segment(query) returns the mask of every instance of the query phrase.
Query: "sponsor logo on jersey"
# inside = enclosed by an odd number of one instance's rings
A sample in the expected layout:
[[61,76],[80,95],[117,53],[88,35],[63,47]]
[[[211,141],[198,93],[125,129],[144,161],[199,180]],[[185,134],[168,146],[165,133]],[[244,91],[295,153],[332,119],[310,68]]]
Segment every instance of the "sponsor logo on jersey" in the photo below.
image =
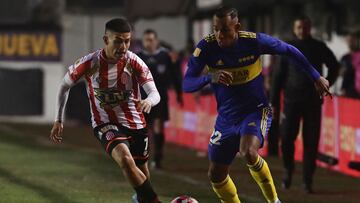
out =
[[103,108],[113,108],[119,105],[124,102],[127,102],[129,99],[132,93],[132,90],[129,90],[119,91],[117,88],[105,89],[94,88],[95,96],[100,102],[100,107]]

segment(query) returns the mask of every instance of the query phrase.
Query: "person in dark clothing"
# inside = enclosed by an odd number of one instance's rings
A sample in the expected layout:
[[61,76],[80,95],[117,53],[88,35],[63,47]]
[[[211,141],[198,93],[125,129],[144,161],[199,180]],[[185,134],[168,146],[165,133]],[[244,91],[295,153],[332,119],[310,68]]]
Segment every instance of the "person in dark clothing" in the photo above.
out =
[[[310,78],[303,74],[296,68],[294,63],[286,58],[281,58],[280,67],[276,69],[273,77],[271,95],[271,103],[275,112],[279,112],[280,94],[281,90],[284,89],[284,113],[281,119],[282,135],[282,152],[285,171],[282,184],[285,189],[291,186],[292,175],[294,170],[294,153],[295,147],[294,143],[299,132],[300,119],[303,123],[303,143],[304,147],[303,158],[304,161],[303,166],[304,167],[303,174],[304,190],[308,193],[313,193],[312,186],[314,173],[316,166],[316,159],[320,134],[322,97],[316,92],[316,87]],[[330,84],[334,83],[337,77],[339,68],[339,64],[331,50],[322,42],[311,37],[311,21],[307,16],[302,16],[294,19],[293,30],[296,39],[288,42],[300,50],[317,70],[322,74],[322,65],[325,64],[328,69],[328,74],[327,78]]]
[[172,61],[168,50],[164,48],[159,46],[159,42],[156,31],[150,29],[144,30],[143,39],[143,45],[144,49],[137,54],[146,64],[149,68],[153,76],[155,83],[160,95],[161,99],[160,103],[152,109],[151,113],[145,117],[150,126],[153,135],[154,145],[154,160],[153,164],[157,169],[161,168],[161,161],[163,157],[163,147],[165,142],[164,129],[164,123],[169,119],[168,96],[168,90],[172,85],[175,90],[177,95],[177,99],[178,103],[182,105],[183,102],[182,97],[182,91],[181,87],[182,81],[182,75],[179,67],[176,67]]
[[345,55],[341,58],[341,62],[343,75],[343,80],[341,88],[341,95],[347,97],[360,99],[360,59],[359,40],[356,34],[355,33],[351,33],[346,37],[346,41],[348,45],[350,52]]

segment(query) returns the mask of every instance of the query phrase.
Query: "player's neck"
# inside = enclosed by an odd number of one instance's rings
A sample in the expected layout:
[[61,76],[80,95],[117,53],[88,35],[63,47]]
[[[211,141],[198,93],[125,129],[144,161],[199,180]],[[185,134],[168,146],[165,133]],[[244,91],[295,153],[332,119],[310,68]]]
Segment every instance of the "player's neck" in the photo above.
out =
[[147,49],[145,50],[148,54],[153,55],[157,53],[158,48],[153,48],[155,49],[152,48]]

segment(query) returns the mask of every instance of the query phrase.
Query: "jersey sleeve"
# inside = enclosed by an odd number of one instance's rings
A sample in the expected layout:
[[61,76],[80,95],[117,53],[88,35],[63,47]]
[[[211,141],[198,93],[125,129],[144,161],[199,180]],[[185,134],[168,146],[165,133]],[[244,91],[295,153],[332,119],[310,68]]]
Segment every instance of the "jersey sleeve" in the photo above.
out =
[[151,73],[148,67],[141,58],[134,54],[132,54],[132,55],[130,58],[130,64],[133,69],[134,72],[137,80],[140,86],[143,86],[146,82],[153,81],[153,78]]
[[188,67],[184,77],[183,84],[183,91],[186,92],[194,92],[200,89],[206,85],[207,84],[211,82],[211,76],[210,74],[204,75],[202,75],[203,70],[206,64],[207,58],[208,45],[206,41],[204,39],[199,42],[194,51],[188,62]]
[[69,78],[70,78],[73,83],[75,83],[81,78],[85,75],[85,73],[91,69],[91,65],[92,57],[93,54],[89,54],[77,60],[73,65],[69,66],[68,71]]
[[325,43],[321,43],[321,52],[324,62],[328,69],[328,74],[327,78],[330,84],[330,86],[335,83],[336,79],[337,79],[340,67],[340,65],[336,58],[334,54],[330,49]]
[[289,57],[296,65],[296,66],[304,71],[315,81],[320,77],[320,75],[318,71],[314,68],[306,58],[298,49],[293,46],[278,39],[272,37],[268,35],[261,33],[257,33],[257,41],[260,53],[261,54],[274,54],[285,55]]

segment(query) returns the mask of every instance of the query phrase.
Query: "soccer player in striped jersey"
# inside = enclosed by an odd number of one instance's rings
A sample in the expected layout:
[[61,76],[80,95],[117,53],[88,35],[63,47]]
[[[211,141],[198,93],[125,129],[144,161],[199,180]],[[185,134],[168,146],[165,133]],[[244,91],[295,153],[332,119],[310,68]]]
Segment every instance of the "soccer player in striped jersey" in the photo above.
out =
[[[240,25],[236,8],[220,7],[213,17],[213,27],[214,33],[199,42],[188,64],[188,68],[183,81],[183,91],[188,92],[193,92],[198,90],[210,83],[214,91],[217,103],[218,115],[208,149],[210,164],[208,173],[213,189],[221,201],[225,203],[240,203],[235,185],[229,175],[229,167],[238,151],[246,162],[252,176],[261,189],[266,200],[270,203],[280,203],[269,168],[265,160],[259,156],[258,151],[263,145],[266,134],[271,123],[271,109],[265,95],[260,58],[261,54],[277,54],[286,55],[292,59],[314,82],[320,95],[330,95],[328,81],[317,72],[299,50],[292,46],[265,34],[240,31]],[[209,74],[203,75],[202,73],[205,66],[209,67]]]
[[[149,113],[152,107],[156,105],[160,100],[160,96],[154,83],[153,78],[146,64],[136,55],[128,50],[131,38],[131,27],[128,21],[122,18],[118,18],[110,20],[106,24],[103,39],[105,45],[103,49],[100,49],[81,58],[71,65],[63,80],[57,97],[56,118],[51,133],[50,138],[57,143],[61,144],[64,118],[64,111],[69,91],[72,86],[81,80],[85,80],[87,88],[87,92],[89,100],[93,127],[95,136],[100,142],[108,154],[117,162],[126,178],[135,190],[137,195],[136,201],[143,203],[159,203],[158,196],[154,191],[149,181],[149,172],[147,164],[148,156],[148,138],[144,116],[143,112]],[[147,95],[146,99],[141,100],[140,90],[140,86],[143,88]]]

